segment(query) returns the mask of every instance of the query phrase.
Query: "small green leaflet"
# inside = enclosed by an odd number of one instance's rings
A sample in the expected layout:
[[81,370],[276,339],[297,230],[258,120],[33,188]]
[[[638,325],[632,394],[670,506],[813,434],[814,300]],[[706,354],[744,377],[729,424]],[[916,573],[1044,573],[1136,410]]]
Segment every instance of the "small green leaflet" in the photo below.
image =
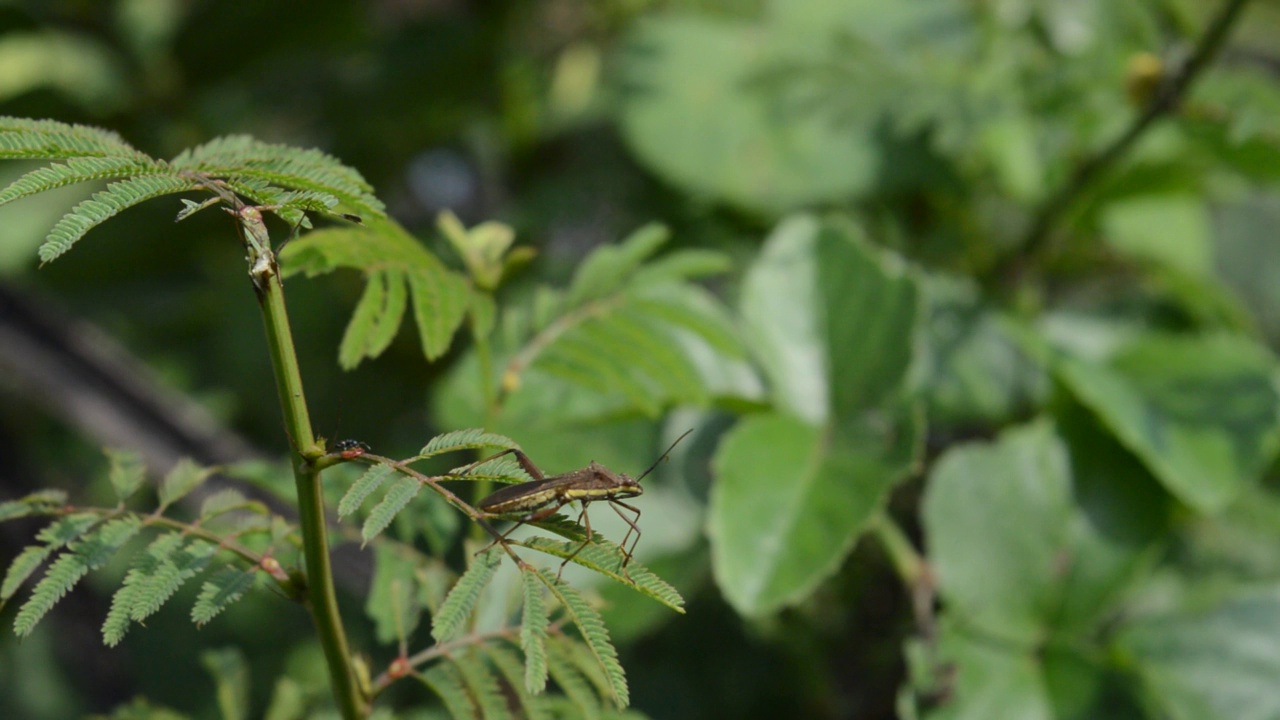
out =
[[133,495],[141,486],[145,478],[146,467],[140,453],[130,450],[120,450],[109,449],[105,451],[110,463],[108,477],[119,500],[123,502]]
[[445,642],[459,637],[484,588],[492,578],[500,561],[500,554],[496,546],[477,556],[449,593],[433,620],[432,635],[439,642]]

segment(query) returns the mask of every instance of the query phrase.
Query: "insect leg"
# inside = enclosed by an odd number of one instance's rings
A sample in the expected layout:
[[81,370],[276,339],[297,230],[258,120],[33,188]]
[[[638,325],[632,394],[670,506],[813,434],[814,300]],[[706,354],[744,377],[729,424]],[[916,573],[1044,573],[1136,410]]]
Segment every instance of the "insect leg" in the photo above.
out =
[[486,551],[491,548],[500,541],[504,541],[517,528],[527,523],[536,522],[546,519],[560,510],[563,506],[570,501],[567,500],[558,504],[554,504],[538,510],[521,517],[514,520],[512,526],[500,535],[500,539],[496,539],[475,554],[477,555]]
[[587,509],[590,502],[584,500],[582,503],[582,510],[577,520],[583,524],[585,532],[585,539],[573,552],[563,560],[557,574],[557,581],[559,581],[565,567],[578,554],[592,541],[593,536],[593,532],[590,526],[589,516],[587,513]]
[[[638,522],[642,512],[637,508],[619,500],[609,500],[610,507],[629,525],[629,529],[623,539],[619,546],[622,550],[624,554],[623,569],[629,563],[640,538],[641,532]],[[626,543],[630,536],[633,530],[637,536],[632,544],[629,552],[626,548]],[[635,513],[634,518],[628,518],[617,506],[621,506]]]

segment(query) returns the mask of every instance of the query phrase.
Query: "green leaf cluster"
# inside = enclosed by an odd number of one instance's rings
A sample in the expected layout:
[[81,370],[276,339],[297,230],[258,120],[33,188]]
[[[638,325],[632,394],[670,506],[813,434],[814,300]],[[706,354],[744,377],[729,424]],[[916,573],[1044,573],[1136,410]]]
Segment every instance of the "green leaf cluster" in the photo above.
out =
[[[629,700],[625,676],[599,613],[577,590],[557,580],[549,571],[521,566],[522,611],[518,642],[524,656],[523,664],[504,643],[488,643],[482,646],[462,646],[464,627],[500,562],[502,554],[496,548],[481,554],[461,577],[437,612],[432,633],[443,648],[458,645],[461,649],[447,652],[448,662],[432,666],[420,676],[457,717],[511,717],[502,693],[517,702],[521,716],[548,717],[558,714],[563,705],[586,717],[598,717],[603,706],[625,707]],[[579,631],[579,637],[567,636],[550,622],[559,613]],[[561,696],[542,694],[550,677],[565,694]]]
[[389,219],[375,218],[357,227],[338,227],[319,230],[290,243],[281,254],[285,276],[302,272],[311,278],[340,268],[357,269],[365,274],[367,282],[346,329],[339,351],[339,364],[346,369],[353,368],[366,358],[376,358],[389,346],[400,326],[407,308],[412,307],[423,353],[429,361],[444,354],[465,317],[475,292],[463,276],[447,268],[403,228]]
[[53,226],[39,251],[41,261],[50,262],[65,253],[91,229],[129,208],[156,197],[195,191],[214,193],[216,198],[204,203],[187,202],[187,208],[178,216],[180,220],[216,201],[230,198],[230,192],[276,213],[293,225],[306,224],[306,212],[340,216],[345,212],[381,218],[384,209],[360,174],[323,152],[264,143],[243,135],[219,138],[182,153],[169,161],[152,158],[110,131],[53,121],[0,117],[0,159],[50,160],[55,162],[28,172],[0,190],[0,205],[63,186],[92,181],[110,181],[105,188],[77,205]]
[[[107,450],[109,466],[106,476],[121,502],[116,508],[69,507],[65,493],[44,491],[0,504],[0,520],[33,515],[53,516],[53,520],[35,535],[38,544],[29,545],[8,565],[0,589],[0,605],[7,603],[44,564],[48,566],[14,617],[14,631],[20,636],[28,636],[43,617],[91,571],[99,570],[119,555],[133,558],[120,586],[114,593],[102,629],[104,644],[115,647],[135,622],[140,624],[160,610],[186,583],[214,567],[215,571],[203,584],[190,615],[197,626],[206,623],[242,596],[260,577],[256,567],[243,568],[244,561],[258,562],[263,556],[233,543],[252,538],[274,542],[290,530],[277,526],[262,503],[247,500],[240,492],[228,488],[208,494],[192,523],[173,518],[167,512],[184,497],[198,489],[213,472],[182,458],[164,477],[158,486],[159,508],[147,513],[130,510],[125,505],[144,485],[145,469],[138,454],[129,451]],[[150,534],[151,542],[136,550],[129,550],[132,539]],[[240,561],[229,562],[224,551],[230,548]]]
[[[538,288],[531,311],[508,308],[501,321],[515,331],[504,336],[499,352],[505,363],[500,379],[503,406],[516,406],[510,413],[519,414],[523,403],[534,405],[545,395],[538,387],[563,383],[588,391],[613,413],[638,412],[651,417],[676,404],[706,405],[715,397],[753,399],[759,386],[746,364],[741,337],[722,304],[691,280],[727,271],[729,261],[722,254],[701,250],[678,250],[654,257],[670,237],[667,229],[653,224],[637,230],[617,244],[598,247],[578,266],[568,287],[561,290]],[[536,386],[523,398],[520,392],[528,385]]]

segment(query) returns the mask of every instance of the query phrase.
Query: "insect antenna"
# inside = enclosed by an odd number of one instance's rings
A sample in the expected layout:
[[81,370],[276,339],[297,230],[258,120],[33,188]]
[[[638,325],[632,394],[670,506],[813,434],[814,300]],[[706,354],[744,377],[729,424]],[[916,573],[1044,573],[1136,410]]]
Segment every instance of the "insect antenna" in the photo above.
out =
[[670,452],[686,437],[693,432],[693,429],[689,429],[674,441],[668,449],[647,469],[636,479],[637,483],[653,471],[661,463],[666,460]]

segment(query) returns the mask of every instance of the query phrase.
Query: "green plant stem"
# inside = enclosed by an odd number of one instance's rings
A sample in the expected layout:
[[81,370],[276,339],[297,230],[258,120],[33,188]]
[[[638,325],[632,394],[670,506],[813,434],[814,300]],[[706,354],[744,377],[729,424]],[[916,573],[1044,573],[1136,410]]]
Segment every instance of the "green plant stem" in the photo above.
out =
[[916,549],[904,531],[885,513],[881,512],[871,524],[871,530],[889,557],[895,570],[910,592],[914,614],[919,632],[924,639],[931,642],[936,634],[933,607],[935,592],[935,581],[929,563]]
[[254,257],[254,249],[245,241],[250,253],[251,273],[263,316],[279,401],[284,414],[285,427],[293,445],[293,462],[306,573],[306,602],[326,657],[336,704],[345,720],[358,720],[368,715],[368,704],[358,685],[340,615],[334,586],[319,470],[310,460],[324,453],[314,438],[304,395],[298,362],[291,335],[278,268],[269,248],[264,251],[265,260]]
[[1192,83],[1211,63],[1221,49],[1231,29],[1249,0],[1226,0],[1198,43],[1193,53],[1175,74],[1158,88],[1143,112],[1136,117],[1126,130],[1106,146],[1077,167],[1067,184],[1040,206],[1017,250],[1002,261],[997,268],[997,277],[1011,277],[1016,282],[1035,258],[1045,250],[1058,223],[1090,186],[1125,155],[1156,121],[1176,110]]

